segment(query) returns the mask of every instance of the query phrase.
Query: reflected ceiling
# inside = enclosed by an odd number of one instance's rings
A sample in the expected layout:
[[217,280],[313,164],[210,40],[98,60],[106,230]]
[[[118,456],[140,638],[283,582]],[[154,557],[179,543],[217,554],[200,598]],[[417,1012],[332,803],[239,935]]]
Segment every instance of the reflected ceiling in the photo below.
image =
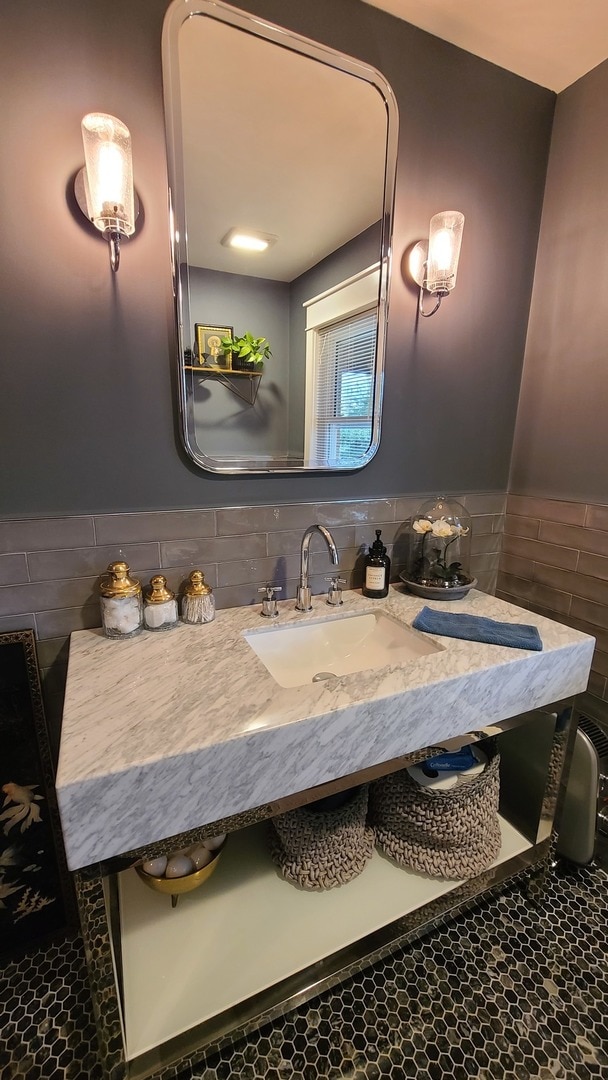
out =
[[[382,213],[383,180],[377,166],[384,161],[386,120],[382,97],[370,93],[369,84],[301,54],[207,18],[192,18],[179,40],[182,123],[184,132],[185,190],[188,218],[188,257],[190,265],[289,282],[379,220]],[[278,237],[276,244],[261,256],[239,253],[221,245],[222,238],[233,228],[249,227]],[[250,116],[274,116],[273,126],[256,127],[250,123]],[[211,95],[205,90],[219,83],[222,90]],[[329,189],[336,194],[330,201],[323,196]],[[238,206],[240,221],[234,218]]]

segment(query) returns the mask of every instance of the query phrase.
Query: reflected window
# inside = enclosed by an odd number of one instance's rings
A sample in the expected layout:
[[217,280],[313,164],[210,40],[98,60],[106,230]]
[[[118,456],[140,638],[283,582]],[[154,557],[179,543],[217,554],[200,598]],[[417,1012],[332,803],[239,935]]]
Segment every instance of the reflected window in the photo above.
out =
[[314,460],[331,466],[354,467],[365,454],[370,444],[372,432],[374,370],[376,346],[376,308],[317,331],[315,394],[312,421],[311,454]]
[[307,307],[306,456],[311,467],[357,467],[372,443],[377,342],[377,310],[379,279],[379,269],[374,265],[321,296],[307,302]]

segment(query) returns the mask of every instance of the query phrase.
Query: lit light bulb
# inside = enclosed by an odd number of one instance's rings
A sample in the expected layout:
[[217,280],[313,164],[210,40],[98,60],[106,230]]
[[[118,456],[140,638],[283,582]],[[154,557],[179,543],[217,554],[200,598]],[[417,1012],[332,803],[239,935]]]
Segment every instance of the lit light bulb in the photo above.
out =
[[265,251],[270,247],[277,242],[278,237],[272,234],[262,232],[256,229],[242,228],[234,227],[222,238],[221,242],[222,246],[228,247],[234,249],[256,253],[260,253]]
[[453,289],[455,284],[464,224],[464,215],[457,211],[444,211],[431,218],[429,236],[429,252],[425,288],[431,292],[445,295]]
[[431,251],[431,257],[433,264],[438,271],[448,271],[452,260],[453,242],[453,233],[446,229],[442,229],[434,235]]
[[257,237],[241,233],[235,233],[230,240],[230,247],[257,252],[261,252],[267,249],[269,245],[268,241]]

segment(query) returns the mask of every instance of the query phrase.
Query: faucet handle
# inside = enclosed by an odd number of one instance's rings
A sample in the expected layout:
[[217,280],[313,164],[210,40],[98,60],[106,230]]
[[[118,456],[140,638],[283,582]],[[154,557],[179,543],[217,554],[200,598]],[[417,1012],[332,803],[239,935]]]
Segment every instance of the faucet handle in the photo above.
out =
[[264,593],[265,595],[262,604],[261,616],[269,618],[273,618],[278,617],[277,601],[274,594],[283,590],[281,586],[273,586],[268,583],[263,587],[258,588],[258,593]]
[[338,606],[343,603],[342,596],[342,590],[340,586],[347,583],[346,580],[337,576],[329,576],[324,579],[330,582],[326,603],[332,606]]

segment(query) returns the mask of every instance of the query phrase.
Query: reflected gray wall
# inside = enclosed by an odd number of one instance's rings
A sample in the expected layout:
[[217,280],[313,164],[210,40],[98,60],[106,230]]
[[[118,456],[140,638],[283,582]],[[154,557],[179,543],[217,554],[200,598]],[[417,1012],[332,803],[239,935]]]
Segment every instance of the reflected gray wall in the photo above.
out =
[[608,189],[608,60],[558,96],[548,174],[512,469],[511,490],[516,493],[603,504],[608,502],[607,464],[608,456],[608,245],[604,237]]
[[[266,336],[272,348],[272,357],[266,362],[254,406],[247,404],[214,378],[195,380],[195,413],[197,442],[202,451],[212,457],[277,453],[285,456],[289,443],[288,420],[288,404],[290,396],[289,283],[220,272],[190,266],[190,310],[192,321],[221,326],[232,326],[237,336],[249,331],[256,336]],[[230,384],[236,389],[246,380],[236,375]],[[247,394],[248,388],[241,385],[242,392]]]
[[[0,193],[5,212],[0,233],[0,326],[3,360],[0,436],[0,512],[5,516],[365,498],[415,491],[494,491],[506,488],[554,100],[554,95],[356,0],[242,0],[242,7],[375,65],[392,83],[401,113],[383,436],[378,455],[363,471],[349,475],[286,477],[218,477],[195,468],[181,448],[176,412],[176,350],[169,248],[160,46],[165,0],[99,0],[94,4],[76,4],[71,0],[9,0],[2,8],[0,80],[4,117],[0,163]],[[110,274],[106,242],[92,234],[73,202],[70,183],[83,161],[79,122],[85,112],[99,109],[119,115],[132,130],[136,182],[144,212],[139,233],[125,245],[118,275]],[[446,206],[461,209],[467,217],[457,289],[437,316],[416,329],[416,291],[404,283],[400,269],[403,250],[426,233],[431,215]]]

